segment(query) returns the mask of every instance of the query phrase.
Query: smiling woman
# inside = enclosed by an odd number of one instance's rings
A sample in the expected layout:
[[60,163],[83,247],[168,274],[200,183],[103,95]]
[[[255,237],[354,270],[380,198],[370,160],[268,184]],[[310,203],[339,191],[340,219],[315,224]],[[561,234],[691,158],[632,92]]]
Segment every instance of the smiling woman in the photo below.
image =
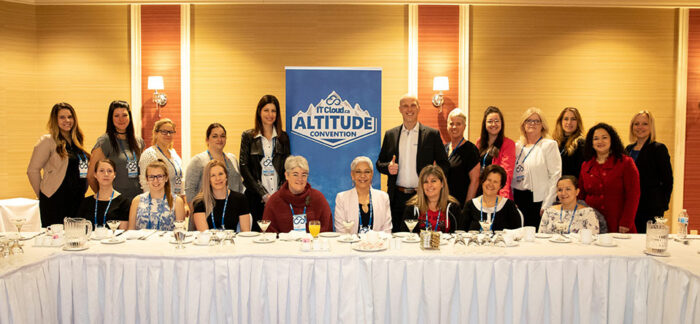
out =
[[428,230],[449,233],[453,232],[465,222],[462,219],[459,204],[449,193],[445,175],[440,167],[433,165],[428,165],[422,169],[419,175],[419,185],[417,189],[417,193],[407,202],[402,219],[418,219],[418,225],[413,231]]
[[251,226],[249,209],[247,200],[243,194],[233,191],[228,188],[228,177],[225,164],[218,160],[211,160],[204,169],[204,176],[202,179],[202,192],[195,197],[193,203],[193,214],[195,226],[198,231],[204,231],[210,229],[235,230],[240,223],[240,231],[250,231]]
[[506,172],[504,168],[498,165],[492,164],[485,168],[481,174],[480,179],[480,187],[483,194],[468,201],[465,206],[462,217],[465,221],[458,229],[467,230],[481,230],[480,222],[486,222],[490,224],[492,231],[497,231],[505,229],[514,229],[522,226],[522,220],[514,202],[506,197],[499,195],[499,191],[506,184]]

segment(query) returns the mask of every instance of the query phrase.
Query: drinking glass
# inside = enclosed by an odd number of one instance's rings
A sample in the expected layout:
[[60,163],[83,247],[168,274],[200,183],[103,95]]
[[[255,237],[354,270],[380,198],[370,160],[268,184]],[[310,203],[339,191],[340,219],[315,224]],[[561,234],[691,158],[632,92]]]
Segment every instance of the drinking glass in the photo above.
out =
[[184,220],[182,221],[175,221],[174,224],[174,229],[173,234],[177,242],[176,250],[177,249],[184,249],[185,247],[182,243],[185,238],[186,234],[185,231],[185,227],[186,225]]
[[262,232],[262,237],[261,241],[266,241],[268,240],[265,234],[266,234],[266,230],[267,230],[271,222],[270,220],[266,220],[262,219],[264,220],[258,220],[257,223],[259,226]]
[[317,238],[318,234],[320,233],[321,223],[320,221],[316,220],[311,220],[313,221],[309,221],[309,233],[314,237],[312,238]]
[[351,241],[352,235],[350,232],[354,224],[354,221],[352,220],[343,220],[342,223],[344,228],[346,232],[346,239]]
[[418,239],[417,236],[417,234],[413,233],[414,228],[415,228],[418,223],[418,220],[416,219],[406,219],[405,222],[406,225],[411,233],[412,233],[410,237],[415,237],[412,239]]
[[14,217],[9,220],[17,227],[17,236],[11,248],[14,253],[18,254],[22,254],[23,250],[19,242],[21,238],[21,234],[20,234],[22,226],[27,222],[27,218],[23,217]]
[[116,237],[115,233],[116,229],[120,226],[121,221],[117,220],[108,220],[107,223],[108,227],[112,230],[112,241],[116,241]]

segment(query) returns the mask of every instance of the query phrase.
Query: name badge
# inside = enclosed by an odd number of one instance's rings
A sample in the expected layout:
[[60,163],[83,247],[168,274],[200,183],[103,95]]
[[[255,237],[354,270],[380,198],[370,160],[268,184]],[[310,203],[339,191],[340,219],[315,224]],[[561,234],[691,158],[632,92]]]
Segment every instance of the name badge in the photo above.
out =
[[362,234],[369,232],[370,230],[369,226],[363,226],[359,229],[359,233]]
[[523,164],[517,164],[514,170],[514,175],[513,177],[516,182],[517,183],[522,183],[520,182],[524,181],[525,175],[525,168]]
[[138,165],[136,161],[134,159],[133,161],[129,160],[126,165],[128,176],[130,178],[138,178],[139,175],[138,170]]
[[294,231],[301,231],[305,232],[306,230],[306,214],[304,213],[302,214],[297,214],[293,215],[293,219]]
[[174,195],[180,195],[182,190],[182,179],[180,176],[176,176],[174,183],[173,192]]
[[86,160],[80,160],[79,158],[79,165],[78,163],[80,179],[81,178],[87,178],[88,168],[88,161]]

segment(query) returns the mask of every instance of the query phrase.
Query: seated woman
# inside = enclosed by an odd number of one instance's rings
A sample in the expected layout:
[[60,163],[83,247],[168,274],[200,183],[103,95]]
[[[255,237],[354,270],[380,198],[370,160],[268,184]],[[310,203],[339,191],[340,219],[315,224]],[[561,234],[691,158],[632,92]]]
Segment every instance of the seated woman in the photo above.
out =
[[359,156],[354,159],[351,164],[351,177],[354,184],[354,188],[337,194],[335,204],[335,218],[334,222],[336,231],[341,232],[354,234],[358,233],[363,233],[370,230],[379,231],[390,233],[392,229],[391,212],[389,198],[387,193],[383,191],[371,188],[373,176],[373,163],[367,156]]
[[142,229],[153,229],[170,231],[174,229],[174,220],[180,221],[185,219],[185,214],[184,203],[181,197],[176,196],[171,193],[169,178],[166,164],[161,160],[157,160],[148,165],[146,171],[146,177],[149,187],[149,192],[144,193],[137,196],[132,200],[129,216],[129,230]]
[[466,226],[459,228],[463,230],[481,230],[480,221],[486,219],[492,222],[491,231],[497,231],[505,229],[515,229],[522,226],[522,218],[514,202],[509,199],[499,195],[499,192],[506,183],[507,175],[505,169],[499,165],[491,164],[484,169],[480,177],[480,186],[482,195],[469,200],[463,210],[463,217]]
[[228,180],[226,166],[224,162],[217,160],[211,160],[207,164],[204,170],[201,187],[202,191],[195,198],[193,203],[194,207],[194,211],[193,215],[196,228],[199,231],[204,231],[210,229],[236,229],[240,223],[240,231],[250,231],[251,225],[251,218],[248,205],[246,198],[243,194],[228,189]]
[[404,220],[409,219],[418,219],[418,224],[414,230],[416,233],[423,229],[451,233],[459,226],[458,218],[461,214],[459,204],[455,198],[449,195],[449,191],[444,172],[439,166],[429,165],[422,169],[419,175],[419,184],[416,195],[410,198],[404,211]]
[[287,181],[269,199],[265,206],[263,219],[271,221],[267,232],[308,231],[308,221],[317,220],[321,222],[321,232],[327,232],[332,231],[333,226],[330,206],[321,192],[312,188],[308,183],[309,169],[307,160],[302,156],[289,156],[285,162],[285,174]]
[[599,234],[599,224],[595,212],[592,208],[581,205],[577,201],[577,197],[579,193],[577,179],[573,176],[568,175],[560,178],[557,183],[557,196],[562,205],[549,207],[544,213],[542,217],[538,232],[543,233],[560,233],[565,225],[566,229],[563,233],[577,233],[582,229],[590,229],[595,234]]
[[116,166],[114,162],[109,159],[102,159],[95,164],[94,171],[94,176],[97,180],[99,188],[96,194],[84,198],[80,206],[78,213],[78,217],[92,220],[95,227],[105,227],[108,220],[121,220],[119,228],[125,230],[128,226],[130,202],[127,198],[113,188],[113,182],[116,176],[115,170]]

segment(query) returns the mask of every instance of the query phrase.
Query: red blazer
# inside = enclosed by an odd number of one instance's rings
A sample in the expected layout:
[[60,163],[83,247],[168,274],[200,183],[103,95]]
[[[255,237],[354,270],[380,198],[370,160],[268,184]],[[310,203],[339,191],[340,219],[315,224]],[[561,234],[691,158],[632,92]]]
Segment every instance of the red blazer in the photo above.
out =
[[[505,186],[499,191],[499,195],[507,198],[513,200],[513,195],[511,187],[511,184],[514,171],[515,159],[516,159],[515,154],[516,149],[514,141],[506,137],[504,137],[502,146],[499,151],[499,156],[492,158],[492,163],[500,166],[504,168],[507,174],[507,178]],[[477,139],[476,143],[478,148],[481,139]]]
[[286,181],[278,191],[271,195],[264,208],[263,219],[270,220],[271,222],[267,232],[288,232],[293,230],[293,225],[292,212],[290,208],[290,203],[293,208],[295,213],[303,213],[305,205],[306,207],[307,222],[306,227],[308,233],[308,222],[312,220],[321,220],[321,232],[333,232],[332,215],[329,204],[321,192],[313,188],[307,183],[305,190],[298,195],[292,194],[289,190],[288,184]]
[[636,233],[635,218],[640,196],[639,175],[633,159],[623,154],[622,160],[609,157],[604,164],[597,163],[596,158],[583,162],[579,179],[580,199],[584,199],[588,205],[596,209],[604,215],[610,232],[619,232],[619,226],[629,227],[631,233]]

